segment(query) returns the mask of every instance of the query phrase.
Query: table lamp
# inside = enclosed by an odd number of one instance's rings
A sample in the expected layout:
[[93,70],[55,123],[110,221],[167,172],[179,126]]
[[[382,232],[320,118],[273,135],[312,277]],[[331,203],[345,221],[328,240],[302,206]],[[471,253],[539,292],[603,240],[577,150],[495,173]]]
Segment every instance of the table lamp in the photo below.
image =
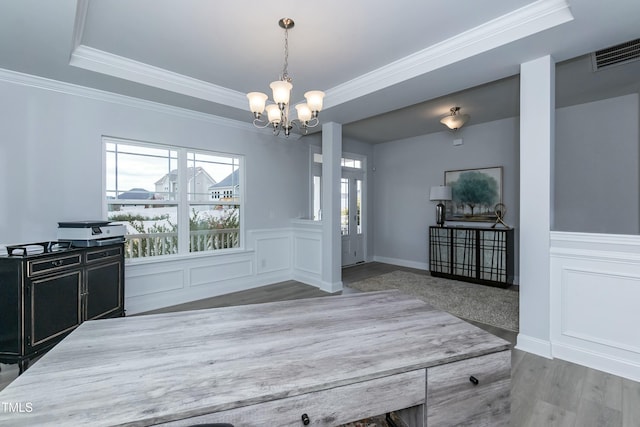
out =
[[430,192],[430,200],[439,202],[436,206],[436,222],[440,227],[444,226],[445,218],[445,206],[443,202],[452,200],[452,191],[451,187],[442,185],[440,186],[435,186],[431,187]]

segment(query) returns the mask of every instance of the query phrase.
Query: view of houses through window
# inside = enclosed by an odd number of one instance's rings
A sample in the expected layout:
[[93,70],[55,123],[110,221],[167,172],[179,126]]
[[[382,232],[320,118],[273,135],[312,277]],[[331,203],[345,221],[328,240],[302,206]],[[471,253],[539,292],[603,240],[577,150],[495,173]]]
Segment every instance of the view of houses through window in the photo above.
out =
[[241,212],[242,200],[240,180],[242,158],[238,156],[108,138],[104,138],[106,169],[105,192],[108,221],[127,225],[125,251],[127,258],[138,258],[194,252],[221,250],[240,247]]

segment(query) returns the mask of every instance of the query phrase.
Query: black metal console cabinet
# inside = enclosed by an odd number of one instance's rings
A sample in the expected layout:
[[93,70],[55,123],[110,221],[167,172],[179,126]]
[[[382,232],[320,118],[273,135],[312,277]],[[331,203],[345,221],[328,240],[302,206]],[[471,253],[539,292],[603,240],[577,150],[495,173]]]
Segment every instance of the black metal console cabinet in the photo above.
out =
[[486,228],[474,227],[447,227],[431,226],[429,230],[429,261],[430,271],[433,276],[448,278],[500,287],[507,287],[513,284],[514,274],[514,233],[513,229]]
[[89,248],[68,248],[52,251],[47,249],[51,244],[41,244],[46,248],[44,253],[34,255],[0,256],[0,363],[19,363],[20,374],[28,367],[29,360],[49,350],[85,320],[124,316],[124,251],[123,244]]

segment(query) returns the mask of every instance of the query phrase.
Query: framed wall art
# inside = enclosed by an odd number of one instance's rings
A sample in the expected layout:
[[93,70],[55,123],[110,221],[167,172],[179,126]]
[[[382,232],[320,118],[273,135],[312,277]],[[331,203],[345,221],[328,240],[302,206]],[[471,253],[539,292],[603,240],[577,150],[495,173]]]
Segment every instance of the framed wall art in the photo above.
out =
[[503,167],[490,167],[485,168],[445,171],[444,181],[446,186],[452,187],[452,200],[446,203],[446,221],[473,221],[492,222],[496,221],[495,205],[502,202],[502,185]]

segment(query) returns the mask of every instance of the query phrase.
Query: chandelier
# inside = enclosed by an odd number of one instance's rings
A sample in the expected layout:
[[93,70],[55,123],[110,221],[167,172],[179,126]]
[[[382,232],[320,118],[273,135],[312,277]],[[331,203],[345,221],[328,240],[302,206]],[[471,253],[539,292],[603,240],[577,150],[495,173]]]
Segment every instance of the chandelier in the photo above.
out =
[[[247,94],[250,110],[254,116],[253,125],[260,128],[272,127],[274,135],[278,135],[282,131],[288,137],[294,125],[306,134],[309,128],[319,125],[318,114],[322,109],[324,92],[316,90],[305,92],[306,102],[295,105],[297,117],[292,119],[290,115],[290,97],[293,86],[291,78],[288,74],[288,30],[294,27],[294,21],[289,18],[279,19],[279,26],[283,28],[285,33],[284,40],[284,63],[282,73],[279,80],[271,82],[270,86],[272,90],[274,103],[266,105],[267,95],[260,92],[251,92]],[[262,115],[266,108],[267,120],[262,119]]]

